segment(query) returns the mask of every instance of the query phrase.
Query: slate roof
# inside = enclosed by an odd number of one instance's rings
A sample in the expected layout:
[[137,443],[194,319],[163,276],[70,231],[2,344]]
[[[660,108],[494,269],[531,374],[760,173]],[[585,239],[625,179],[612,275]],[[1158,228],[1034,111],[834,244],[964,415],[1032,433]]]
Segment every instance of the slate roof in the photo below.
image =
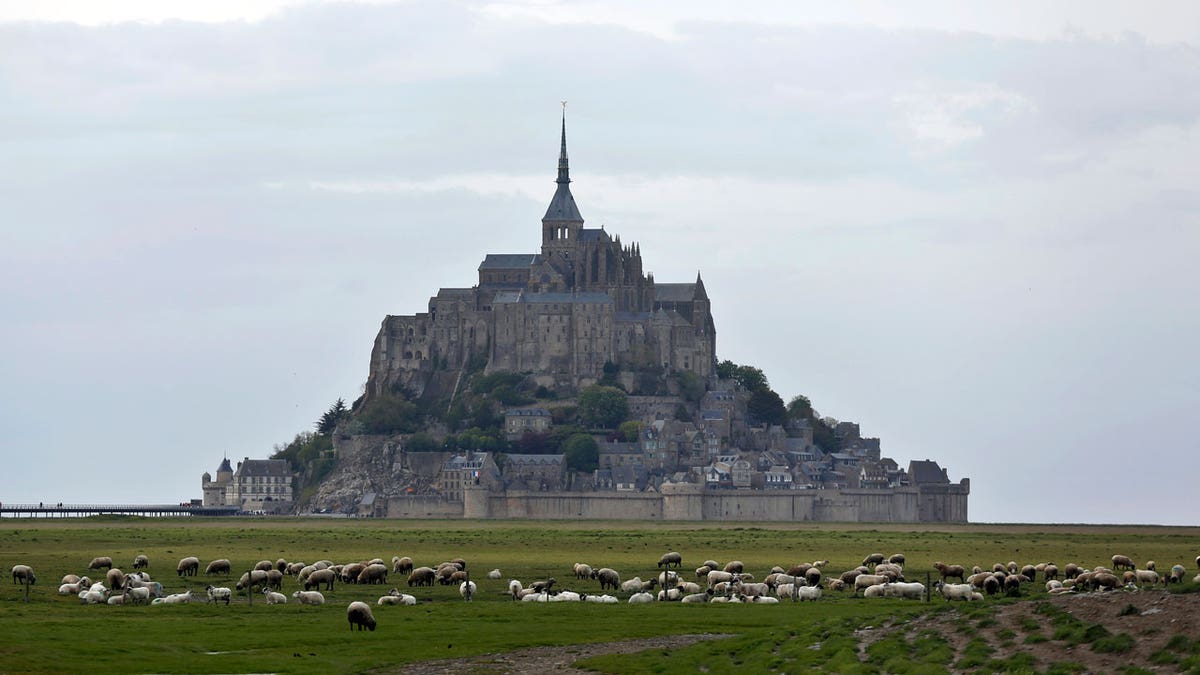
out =
[[581,228],[578,240],[584,242],[588,242],[605,241],[609,239],[606,232],[602,229],[588,228]]
[[267,476],[288,477],[291,475],[288,460],[252,460],[247,458],[239,464],[237,474],[239,477],[256,476]]
[[696,296],[696,284],[660,284],[656,283],[654,286],[654,302],[691,302]]
[[478,270],[515,270],[526,269],[540,261],[540,256],[536,254],[487,254],[479,266]]
[[940,467],[936,461],[928,460],[915,460],[910,462],[909,466],[908,473],[913,484],[949,484],[950,482],[946,474],[945,470]]
[[564,454],[550,454],[546,455],[532,454],[507,454],[509,465],[543,465],[562,464],[564,460]]
[[526,409],[512,409],[504,411],[505,416],[522,417],[550,417],[551,413],[547,410],[543,408],[528,408]]

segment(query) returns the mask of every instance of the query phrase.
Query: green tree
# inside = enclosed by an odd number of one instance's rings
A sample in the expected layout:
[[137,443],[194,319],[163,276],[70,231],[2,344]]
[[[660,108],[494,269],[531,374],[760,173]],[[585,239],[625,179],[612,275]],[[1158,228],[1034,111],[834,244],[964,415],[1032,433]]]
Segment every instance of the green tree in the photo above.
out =
[[427,434],[422,432],[411,435],[405,444],[405,451],[417,453],[424,452],[435,452],[441,449],[437,441]]
[[624,442],[637,442],[644,425],[641,421],[630,420],[620,424],[618,428],[618,433]]
[[769,388],[769,383],[763,371],[752,366],[736,364],[727,360],[719,363],[717,367],[717,374],[720,379],[733,380],[737,382],[746,390],[751,392]]
[[627,418],[629,412],[628,405],[628,398],[626,393],[617,388],[594,385],[584,390],[580,396],[579,403],[579,414],[584,424],[590,427],[610,429],[614,428]]
[[782,425],[787,419],[787,410],[780,396],[775,392],[767,388],[762,388],[752,392],[747,403],[747,412],[755,422],[771,425]]
[[340,422],[349,417],[349,411],[346,407],[344,400],[340,396],[322,416],[315,425],[319,435],[330,435],[335,429]]
[[794,419],[799,420],[809,420],[813,418],[814,414],[810,400],[806,397],[802,395],[796,395],[789,403],[787,407],[789,416]]
[[590,435],[582,433],[571,435],[564,443],[562,449],[567,466],[570,470],[589,472],[596,470],[598,466],[598,445]]
[[689,371],[681,371],[676,375],[679,386],[680,394],[683,399],[691,403],[699,403],[705,392],[705,384],[703,380],[693,372]]
[[363,406],[356,418],[362,425],[364,433],[371,434],[412,433],[418,430],[420,416],[417,406],[397,394],[386,394],[373,399]]

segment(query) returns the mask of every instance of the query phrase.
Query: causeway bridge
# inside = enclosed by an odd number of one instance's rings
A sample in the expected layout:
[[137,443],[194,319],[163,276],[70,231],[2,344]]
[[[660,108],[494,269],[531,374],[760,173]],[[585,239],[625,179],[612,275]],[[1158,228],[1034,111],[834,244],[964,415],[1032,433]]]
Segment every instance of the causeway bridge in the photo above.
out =
[[99,515],[123,515],[155,517],[208,516],[231,516],[240,514],[240,508],[236,506],[204,506],[187,503],[162,505],[134,504],[75,504],[53,503],[20,504],[0,503],[0,518],[75,518]]

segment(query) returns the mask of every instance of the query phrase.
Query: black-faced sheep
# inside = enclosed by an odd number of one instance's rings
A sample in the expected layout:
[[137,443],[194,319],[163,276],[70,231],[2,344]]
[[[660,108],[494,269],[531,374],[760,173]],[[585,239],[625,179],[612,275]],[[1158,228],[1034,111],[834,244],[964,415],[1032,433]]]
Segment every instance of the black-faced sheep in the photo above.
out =
[[885,556],[881,553],[872,553],[863,559],[862,565],[869,566],[874,566],[885,561]]
[[610,568],[602,568],[596,571],[596,579],[599,581],[601,590],[609,589],[616,590],[620,587],[621,582],[619,573]]
[[36,584],[36,577],[32,569],[29,565],[20,564],[12,566],[12,576],[14,584],[21,583]]
[[138,554],[134,559],[131,567],[135,570],[141,569],[148,568],[149,563],[148,558],[145,554]]
[[354,601],[349,604],[347,610],[347,618],[352,632],[357,628],[360,632],[365,628],[371,631],[375,630],[377,624],[369,605],[360,601]]
[[215,587],[209,584],[206,588],[207,601],[209,604],[216,603],[223,601],[228,606],[231,601],[232,593],[231,589],[224,587]]
[[188,576],[195,576],[198,572],[200,561],[195,556],[182,558],[177,565],[177,573],[179,577]]
[[1137,568],[1130,557],[1122,555],[1113,555],[1111,559],[1114,570],[1125,569],[1134,570]]
[[94,557],[87,568],[90,570],[98,570],[102,568],[108,569],[113,566],[112,558],[108,556]]
[[676,552],[669,552],[662,555],[658,563],[659,568],[681,567],[682,563],[682,558],[680,553]]
[[1185,569],[1182,565],[1176,564],[1171,569],[1167,576],[1166,581],[1169,583],[1181,583],[1184,579],[1186,574]]

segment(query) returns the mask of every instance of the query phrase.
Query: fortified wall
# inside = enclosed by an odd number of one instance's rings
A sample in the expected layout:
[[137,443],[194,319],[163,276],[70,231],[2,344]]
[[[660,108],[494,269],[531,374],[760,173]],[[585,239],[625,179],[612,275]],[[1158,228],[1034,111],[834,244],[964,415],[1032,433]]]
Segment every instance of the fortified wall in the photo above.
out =
[[[471,486],[465,489],[462,515],[467,518],[488,519],[591,519],[614,520],[814,522],[843,522],[966,523],[968,518],[969,479],[963,479],[959,484],[881,489],[831,490],[715,490],[692,484],[663,484],[660,493],[595,493],[518,491],[492,492],[482,487]],[[389,503],[388,513],[401,517],[400,510]]]

